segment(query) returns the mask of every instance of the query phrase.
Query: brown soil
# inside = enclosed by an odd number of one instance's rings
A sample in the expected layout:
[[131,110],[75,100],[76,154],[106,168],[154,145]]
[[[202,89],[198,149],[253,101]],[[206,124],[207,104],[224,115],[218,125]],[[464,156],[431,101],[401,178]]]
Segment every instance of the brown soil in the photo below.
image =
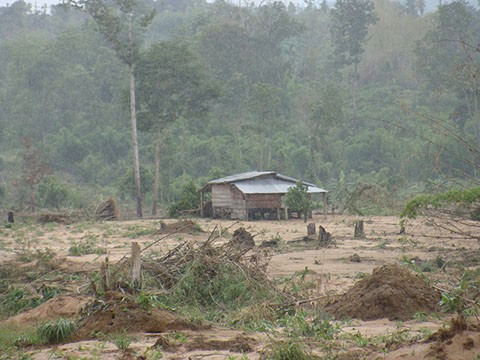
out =
[[147,311],[142,308],[130,298],[120,293],[112,292],[107,293],[104,301],[97,301],[85,310],[85,315],[81,322],[79,327],[75,334],[75,340],[93,339],[96,334],[135,333],[161,333],[173,330],[201,329],[201,326],[183,320],[174,314],[165,310],[153,308]]
[[[454,234],[439,226],[432,226],[428,219],[414,219],[405,224],[405,230],[400,237],[398,217],[363,217],[365,238],[353,238],[354,224],[358,217],[338,216],[316,216],[312,220],[332,234],[336,242],[336,247],[319,248],[312,243],[294,242],[307,233],[303,220],[241,222],[222,220],[197,219],[188,223],[171,219],[163,220],[169,228],[153,236],[150,230],[159,228],[160,219],[115,222],[62,224],[0,229],[0,238],[3,246],[0,253],[0,277],[7,284],[27,290],[34,295],[41,284],[70,291],[70,295],[62,295],[36,308],[8,320],[29,328],[35,322],[62,316],[81,320],[76,342],[56,345],[54,350],[65,358],[98,358],[109,360],[124,358],[148,358],[145,354],[161,336],[173,343],[171,350],[161,349],[162,359],[195,359],[224,360],[230,357],[240,359],[244,354],[251,360],[257,360],[271,339],[269,334],[251,332],[246,335],[241,331],[213,327],[206,330],[181,319],[173,313],[156,309],[145,311],[121,292],[93,303],[76,292],[89,293],[89,285],[107,256],[112,264],[120,263],[130,255],[131,241],[138,242],[145,250],[145,271],[152,255],[168,254],[186,242],[197,248],[206,242],[211,232],[224,234],[222,230],[242,227],[254,236],[256,246],[265,243],[277,246],[267,249],[271,256],[268,268],[268,277],[282,284],[295,284],[302,292],[298,295],[299,308],[320,313],[326,300],[333,296],[341,298],[336,307],[356,310],[356,314],[343,316],[381,319],[365,321],[331,322],[343,329],[331,346],[339,350],[338,359],[478,359],[480,352],[480,332],[467,329],[428,339],[428,335],[447,325],[452,314],[443,314],[399,322],[393,320],[410,318],[415,312],[435,310],[438,295],[411,273],[394,265],[389,272],[381,272],[382,265],[399,264],[406,256],[428,266],[431,270],[425,274],[443,289],[455,283],[467,266],[473,268],[479,264],[480,243],[474,238]],[[30,251],[50,249],[65,259],[56,273],[42,271],[44,259],[27,264],[9,261],[16,258],[20,247],[16,239],[32,239]],[[96,238],[98,247],[106,247],[107,254],[74,256],[68,254],[69,245],[86,237]],[[130,353],[120,350],[108,337],[89,340],[96,333],[112,334],[127,331],[133,340],[129,347]],[[33,360],[52,360],[52,347],[25,350]],[[326,356],[323,342],[311,346],[319,356]],[[227,231],[217,244],[226,247],[231,238]],[[132,238],[132,228],[147,230]],[[442,258],[446,266],[438,267],[437,258]],[[281,338],[283,329],[279,329],[273,336]],[[178,230],[182,236],[165,236]],[[359,344],[355,339],[362,339],[369,344]],[[251,311],[252,321],[258,313]],[[203,234],[198,232],[199,227],[206,230]],[[372,276],[357,280],[373,272]]]
[[69,295],[60,295],[45,302],[37,307],[9,318],[4,323],[11,323],[20,324],[24,326],[48,320],[62,317],[67,318],[74,318],[79,316],[83,308],[88,302],[93,301],[93,297],[82,295],[67,294]]
[[356,318],[364,320],[371,320],[385,318],[392,320],[408,320],[416,313],[421,311],[425,312],[429,312],[438,310],[437,305],[440,299],[439,295],[434,289],[427,285],[423,279],[413,274],[406,269],[393,264],[384,266],[374,269],[373,274],[358,282],[334,303],[326,308],[327,311],[340,318]]
[[255,339],[243,333],[233,332],[230,334],[227,332],[223,333],[221,338],[216,337],[212,332],[205,333],[201,332],[194,333],[185,333],[185,338],[181,341],[178,340],[175,333],[167,333],[160,335],[154,345],[154,347],[170,352],[177,352],[200,350],[224,350],[241,353],[246,353],[254,351],[254,346],[258,343]]

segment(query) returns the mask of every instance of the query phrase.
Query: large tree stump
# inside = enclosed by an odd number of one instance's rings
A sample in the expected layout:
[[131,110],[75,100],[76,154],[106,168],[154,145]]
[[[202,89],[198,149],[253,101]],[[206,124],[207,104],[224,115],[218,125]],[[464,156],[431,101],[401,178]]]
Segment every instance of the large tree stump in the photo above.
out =
[[354,237],[357,238],[361,238],[365,237],[364,230],[364,225],[363,220],[359,220],[355,222],[354,229]]
[[320,225],[319,228],[318,242],[320,247],[327,247],[331,245],[332,243],[332,239],[331,234],[326,231],[324,227]]
[[136,242],[132,242],[131,247],[132,254],[131,259],[131,285],[134,289],[135,288],[139,287],[141,278],[141,252],[140,245]]
[[307,226],[307,236],[314,236],[316,233],[316,227],[315,223],[309,223]]

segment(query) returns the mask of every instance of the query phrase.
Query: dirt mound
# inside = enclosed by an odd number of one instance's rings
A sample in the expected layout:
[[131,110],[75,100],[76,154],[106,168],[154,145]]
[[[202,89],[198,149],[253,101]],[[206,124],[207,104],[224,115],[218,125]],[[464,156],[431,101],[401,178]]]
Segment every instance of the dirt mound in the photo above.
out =
[[168,224],[160,220],[160,228],[157,232],[157,234],[185,233],[192,234],[202,232],[204,232],[198,224],[191,220],[181,220],[176,222]]
[[59,295],[28,311],[9,318],[5,322],[10,323],[23,324],[21,325],[31,324],[44,321],[50,319],[55,319],[61,317],[67,318],[79,316],[83,307],[94,298],[82,295]]
[[334,303],[326,307],[326,311],[340,318],[350,317],[365,320],[371,320],[385,318],[392,320],[408,320],[416,313],[421,311],[428,312],[438,310],[438,303],[441,297],[434,289],[427,285],[423,279],[413,274],[406,269],[395,265],[385,265],[374,270],[372,274],[358,282]]
[[480,354],[480,332],[467,331],[463,331],[460,333],[454,333],[450,336],[444,338],[440,335],[438,339],[430,346],[430,350],[425,357],[444,360],[449,359],[476,359]]
[[107,334],[127,332],[128,333],[137,333],[141,332],[150,333],[160,333],[173,330],[196,330],[204,327],[182,320],[172,313],[164,310],[153,308],[146,310],[141,307],[132,299],[120,293],[112,292],[108,292],[104,301],[97,301],[86,310],[83,318],[80,322],[79,327],[75,334],[75,340],[93,339],[97,333]]

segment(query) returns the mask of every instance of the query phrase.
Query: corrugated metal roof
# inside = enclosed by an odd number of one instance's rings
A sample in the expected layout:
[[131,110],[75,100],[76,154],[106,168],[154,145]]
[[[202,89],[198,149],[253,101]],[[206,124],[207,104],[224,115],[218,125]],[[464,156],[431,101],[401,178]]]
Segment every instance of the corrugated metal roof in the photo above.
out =
[[[245,194],[282,194],[288,192],[288,189],[296,184],[300,180],[270,171],[254,171],[250,172],[246,172],[213,180],[206,184],[201,191],[211,191],[211,186],[217,184],[233,184]],[[307,182],[301,182],[308,186],[308,193],[326,193],[327,191]]]
[[250,172],[247,172],[229,176],[213,180],[208,183],[209,184],[231,183],[237,181],[239,181],[251,179],[264,175],[268,175],[270,174],[275,175],[275,172],[271,171],[254,171]]
[[[247,181],[233,182],[234,185],[241,191],[246,194],[283,194],[288,192],[288,190],[296,184],[296,181],[287,181],[271,178],[261,179]],[[326,193],[327,191],[312,185],[308,185],[308,193]]]

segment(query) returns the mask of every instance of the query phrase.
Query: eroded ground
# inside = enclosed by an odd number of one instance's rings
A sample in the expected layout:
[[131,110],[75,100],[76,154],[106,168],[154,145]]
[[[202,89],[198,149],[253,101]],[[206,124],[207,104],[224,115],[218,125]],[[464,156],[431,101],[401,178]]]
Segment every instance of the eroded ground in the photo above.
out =
[[[216,220],[194,219],[197,227],[189,229],[176,228],[174,234],[162,230],[160,220],[151,220],[73,224],[69,225],[55,224],[17,226],[0,229],[0,260],[3,264],[14,260],[19,268],[29,263],[17,261],[20,254],[53,251],[59,259],[59,268],[53,270],[49,277],[62,286],[65,292],[36,308],[6,320],[10,324],[15,323],[22,327],[34,326],[38,322],[60,316],[75,317],[92,298],[86,291],[90,283],[80,280],[79,274],[99,269],[106,256],[112,265],[130,256],[131,243],[135,241],[143,248],[150,246],[144,253],[164,254],[185,241],[204,242],[212,233],[225,234],[218,242],[226,242],[235,229],[243,227],[253,235],[257,246],[276,239],[278,246],[266,248],[272,255],[268,268],[268,276],[274,279],[290,279],[300,275],[311,285],[297,306],[319,313],[327,302],[331,302],[382,265],[397,264],[428,278],[439,289],[450,289],[465,269],[477,269],[480,262],[480,246],[478,241],[435,225],[425,219],[409,220],[401,232],[398,217],[353,217],[336,215],[327,217],[316,216],[310,221],[323,226],[333,237],[335,244],[325,248],[301,241],[306,234],[306,224],[301,220],[240,222]],[[440,329],[448,326],[451,315],[438,311],[431,314],[419,312],[409,320],[389,320],[385,318],[368,321],[353,319],[334,322],[339,331],[329,344],[308,341],[313,352],[329,358],[444,359],[478,359],[480,352],[480,337],[474,326],[470,329],[439,338],[426,340]],[[272,342],[272,334],[265,331],[249,331],[226,328],[177,326],[149,329],[138,326],[126,353],[109,340],[88,339],[46,348],[27,349],[32,359],[78,358],[97,359],[153,359],[161,353],[150,348],[164,337],[161,354],[163,359],[258,359],[265,346]],[[105,254],[96,254],[73,256],[71,251],[85,243],[104,250]],[[364,221],[365,238],[353,238],[354,222],[360,219]],[[39,288],[45,280],[30,273],[28,287]],[[166,323],[176,323],[165,314],[155,314]],[[162,220],[166,225],[176,224],[177,220]]]

